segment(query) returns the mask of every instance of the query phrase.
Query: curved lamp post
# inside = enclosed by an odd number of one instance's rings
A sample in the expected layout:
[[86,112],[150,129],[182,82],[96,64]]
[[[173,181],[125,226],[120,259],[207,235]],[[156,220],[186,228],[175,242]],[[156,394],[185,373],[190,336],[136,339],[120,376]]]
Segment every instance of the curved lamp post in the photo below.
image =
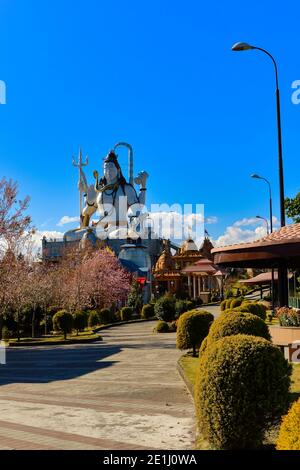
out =
[[[272,206],[272,194],[271,185],[269,181],[269,180],[256,174],[252,174],[251,177],[255,179],[259,179],[264,181],[268,184],[269,192],[269,200],[270,220],[270,233],[274,232],[273,231],[273,218],[272,211],[273,213]],[[274,315],[275,307],[275,290],[274,273],[274,269],[272,266],[271,275],[271,281],[272,301],[272,309]],[[267,223],[267,229],[268,227],[268,221]],[[259,215],[258,218],[260,218]]]
[[281,227],[285,226],[285,220],[284,197],[284,183],[283,168],[282,145],[281,120],[280,103],[279,83],[278,78],[278,72],[277,65],[274,58],[269,52],[262,48],[250,45],[246,43],[242,42],[238,42],[232,46],[232,51],[258,50],[263,52],[270,57],[273,63],[275,71],[276,87],[276,99],[277,121],[277,127],[278,149],[279,180],[280,198],[280,211]]
[[256,218],[259,219],[264,220],[266,224],[267,230],[267,234],[268,236],[270,232],[269,231],[269,224],[267,218],[265,218],[259,215],[256,215]]
[[[279,190],[280,196],[280,217],[281,227],[285,226],[285,218],[284,195],[284,181],[283,168],[282,145],[281,119],[280,104],[280,98],[278,74],[277,64],[273,56],[269,52],[262,48],[243,42],[237,42],[231,47],[232,51],[236,51],[259,50],[268,56],[272,61],[275,70],[276,92],[277,129],[278,153]],[[278,268],[278,274],[279,280],[278,284],[279,288],[279,300],[280,306],[288,306],[288,291],[287,270],[286,265],[282,263]]]
[[269,202],[270,220],[270,233],[274,232],[273,231],[273,219],[272,198],[272,194],[271,185],[269,181],[267,179],[256,174],[252,174],[251,177],[255,179],[259,179],[264,181],[268,184],[269,190]]

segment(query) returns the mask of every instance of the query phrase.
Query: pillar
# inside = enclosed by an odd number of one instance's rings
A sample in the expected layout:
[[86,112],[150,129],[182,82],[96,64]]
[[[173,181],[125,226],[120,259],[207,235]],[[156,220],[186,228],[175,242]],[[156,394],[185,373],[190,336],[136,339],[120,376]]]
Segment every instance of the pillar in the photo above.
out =
[[196,292],[196,278],[197,277],[193,276],[193,298],[195,299],[197,297]]
[[201,291],[201,278],[199,275],[197,280],[198,282],[198,297],[200,295]]
[[188,292],[190,298],[191,296],[191,277],[192,276],[188,275]]

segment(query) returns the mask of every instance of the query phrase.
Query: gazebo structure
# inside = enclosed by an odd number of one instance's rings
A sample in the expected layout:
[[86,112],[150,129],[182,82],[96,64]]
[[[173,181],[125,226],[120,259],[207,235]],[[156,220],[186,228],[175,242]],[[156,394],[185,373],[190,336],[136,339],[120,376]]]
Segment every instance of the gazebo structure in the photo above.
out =
[[[261,239],[250,243],[245,243],[227,246],[213,249],[214,262],[222,267],[233,267],[270,269],[287,268],[300,268],[300,223],[285,226]],[[279,302],[279,306],[287,306],[289,302],[288,297],[288,276],[280,277],[280,270],[279,272],[278,286]]]

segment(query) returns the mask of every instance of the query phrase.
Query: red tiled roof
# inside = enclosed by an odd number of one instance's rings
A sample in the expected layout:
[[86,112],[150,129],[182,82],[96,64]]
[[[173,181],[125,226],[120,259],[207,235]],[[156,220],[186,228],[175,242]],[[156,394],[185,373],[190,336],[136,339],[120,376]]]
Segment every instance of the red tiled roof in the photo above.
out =
[[[267,282],[271,282],[272,278],[272,274],[269,270],[269,272],[261,273],[258,275],[254,277],[249,279],[239,280],[238,282],[245,284],[257,284]],[[274,280],[277,281],[278,279],[278,272],[276,271],[274,271]],[[291,279],[293,276],[294,275],[290,273],[288,277]]]
[[278,230],[258,240],[252,242],[229,245],[212,249],[212,254],[216,253],[226,251],[238,249],[249,248],[253,248],[261,246],[266,246],[282,244],[291,243],[300,243],[300,223],[295,224],[291,224],[281,228]]

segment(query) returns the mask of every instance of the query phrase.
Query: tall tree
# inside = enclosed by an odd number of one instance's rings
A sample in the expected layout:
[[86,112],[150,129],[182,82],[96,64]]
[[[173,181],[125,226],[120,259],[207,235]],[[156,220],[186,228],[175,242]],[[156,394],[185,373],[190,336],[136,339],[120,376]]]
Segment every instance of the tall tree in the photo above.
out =
[[300,223],[300,192],[298,192],[294,198],[286,198],[285,201],[285,208],[287,216],[292,219],[294,223]]

